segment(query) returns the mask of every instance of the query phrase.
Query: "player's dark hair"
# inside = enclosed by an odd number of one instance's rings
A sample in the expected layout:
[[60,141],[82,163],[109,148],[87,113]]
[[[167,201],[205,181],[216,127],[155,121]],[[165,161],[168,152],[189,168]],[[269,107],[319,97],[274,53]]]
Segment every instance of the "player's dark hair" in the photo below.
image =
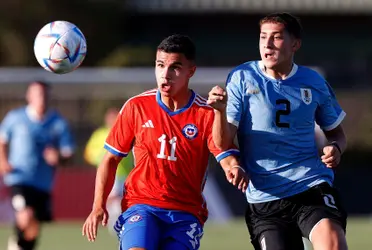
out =
[[196,49],[194,44],[191,39],[187,36],[178,34],[174,34],[166,38],[161,42],[157,48],[157,50],[166,52],[167,53],[177,53],[184,54],[187,59],[192,61],[195,60]]
[[276,13],[270,14],[260,20],[259,25],[261,29],[262,24],[267,23],[280,23],[284,25],[286,30],[289,34],[294,36],[295,38],[300,39],[302,38],[302,33],[303,31],[299,18],[296,17],[288,13],[284,12],[280,13]]

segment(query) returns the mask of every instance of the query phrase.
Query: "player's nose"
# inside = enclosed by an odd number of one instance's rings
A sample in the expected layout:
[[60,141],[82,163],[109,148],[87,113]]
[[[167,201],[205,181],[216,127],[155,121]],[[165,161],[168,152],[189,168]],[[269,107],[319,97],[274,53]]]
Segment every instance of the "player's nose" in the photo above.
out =
[[273,39],[269,38],[267,40],[266,38],[263,42],[264,47],[265,49],[269,49],[273,48]]
[[167,80],[171,78],[171,70],[167,69],[164,69],[162,73],[162,77],[165,79],[167,79]]

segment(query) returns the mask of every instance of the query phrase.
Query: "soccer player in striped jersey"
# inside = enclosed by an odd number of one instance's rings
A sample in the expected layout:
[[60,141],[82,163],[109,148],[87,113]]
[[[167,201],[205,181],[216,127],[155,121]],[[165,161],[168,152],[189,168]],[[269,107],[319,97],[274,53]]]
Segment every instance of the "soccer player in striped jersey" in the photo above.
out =
[[208,154],[212,153],[225,171],[227,179],[244,192],[248,183],[245,172],[239,167],[236,157],[238,150],[230,146],[224,151],[217,149],[213,142],[212,131],[214,112],[213,108],[206,104],[206,100],[189,88],[188,84],[196,69],[195,62],[195,48],[193,43],[187,36],[173,35],[163,40],[157,48],[155,72],[158,88],[133,97],[125,103],[106,141],[105,147],[108,151],[98,169],[93,209],[83,227],[83,233],[90,240],[96,240],[98,222],[107,223],[105,204],[113,183],[117,164],[132,148],[135,160],[135,166],[126,180],[122,208],[124,212],[119,218],[115,227],[118,233],[121,250],[169,250],[173,249],[184,250],[199,249],[204,224],[208,216],[207,206],[202,193],[207,176]]

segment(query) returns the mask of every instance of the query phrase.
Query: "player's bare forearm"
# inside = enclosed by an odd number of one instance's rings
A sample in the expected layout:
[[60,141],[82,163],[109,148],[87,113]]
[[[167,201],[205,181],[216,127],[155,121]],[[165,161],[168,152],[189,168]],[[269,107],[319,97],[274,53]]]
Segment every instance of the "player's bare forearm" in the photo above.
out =
[[231,170],[231,168],[235,166],[239,166],[239,163],[236,157],[237,156],[231,155],[229,156],[228,156],[220,161],[220,163],[221,167],[225,170],[223,171]]
[[0,175],[4,175],[10,172],[12,169],[8,161],[8,144],[0,140]]
[[93,209],[105,207],[106,202],[109,195],[112,189],[115,179],[116,170],[119,163],[121,159],[121,157],[115,155],[109,152],[107,152],[97,170],[95,188],[95,193],[94,198]]
[[245,192],[247,188],[249,183],[249,179],[244,169],[240,166],[238,161],[236,157],[232,155],[230,155],[220,161],[221,166],[224,170],[227,180],[233,185],[243,192]]
[[0,164],[1,164],[5,162],[7,163],[8,161],[8,145],[4,142],[0,140]]
[[227,120],[226,111],[227,110],[221,111],[217,111],[216,109],[215,113],[212,132],[214,142],[217,148],[221,150],[226,150],[232,145],[234,136],[233,131],[231,131],[230,126]]
[[346,149],[347,145],[347,141],[346,136],[343,129],[342,125],[340,125],[335,128],[335,129],[328,131],[324,131],[324,133],[329,143],[336,142],[340,148],[342,154]]

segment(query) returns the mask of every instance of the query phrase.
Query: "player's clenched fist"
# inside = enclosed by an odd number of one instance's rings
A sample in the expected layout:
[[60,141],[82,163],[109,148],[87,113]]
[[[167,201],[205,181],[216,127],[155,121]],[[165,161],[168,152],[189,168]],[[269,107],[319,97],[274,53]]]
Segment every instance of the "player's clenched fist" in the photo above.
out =
[[321,158],[323,163],[329,168],[332,168],[337,167],[338,163],[339,164],[341,157],[341,153],[337,148],[336,146],[332,145],[328,145],[323,148],[323,152],[324,154]]
[[108,214],[106,210],[102,208],[98,208],[100,209],[93,209],[92,211],[86,220],[83,226],[82,231],[82,235],[88,237],[86,238],[90,241],[95,241],[95,240],[97,236],[98,226],[101,222],[103,226],[106,226],[108,221]]
[[211,106],[215,109],[221,111],[222,111],[226,108],[227,102],[227,94],[225,90],[219,86],[216,86],[212,88],[212,89],[209,93],[207,104]]
[[236,187],[244,193],[245,193],[249,183],[249,179],[247,175],[243,169],[239,166],[235,166],[227,170],[225,170],[225,174],[227,179],[230,183]]

